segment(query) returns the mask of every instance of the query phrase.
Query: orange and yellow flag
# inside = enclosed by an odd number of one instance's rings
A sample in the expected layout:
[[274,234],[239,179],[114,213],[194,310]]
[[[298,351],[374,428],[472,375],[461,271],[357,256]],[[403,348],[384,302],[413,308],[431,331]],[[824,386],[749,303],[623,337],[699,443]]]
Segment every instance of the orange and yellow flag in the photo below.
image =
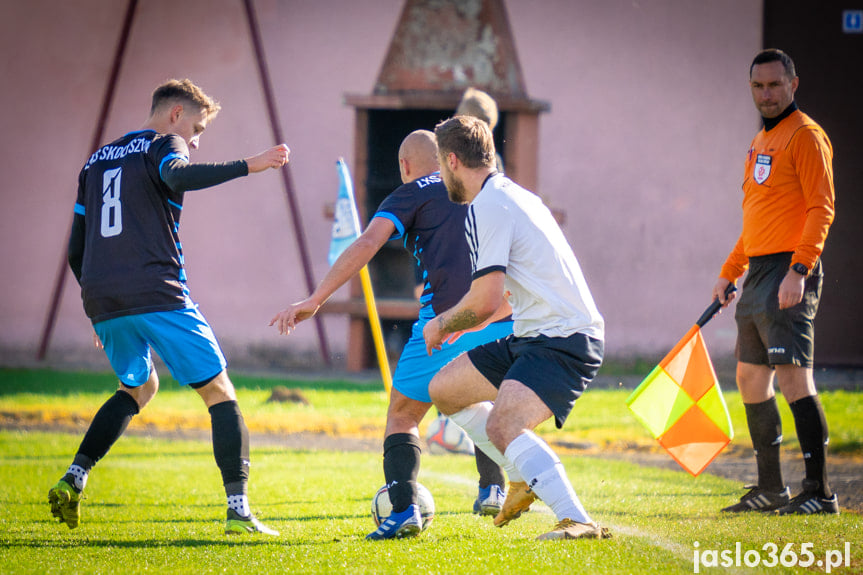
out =
[[700,329],[720,309],[714,303],[650,374],[641,383],[626,400],[626,404],[636,417],[680,465],[695,477],[702,472],[733,438],[733,430],[727,408]]

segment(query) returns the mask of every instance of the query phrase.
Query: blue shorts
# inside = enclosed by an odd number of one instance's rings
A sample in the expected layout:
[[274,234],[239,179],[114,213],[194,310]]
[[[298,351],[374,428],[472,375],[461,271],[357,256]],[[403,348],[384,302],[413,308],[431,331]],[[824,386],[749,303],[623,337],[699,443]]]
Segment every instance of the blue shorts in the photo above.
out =
[[427,403],[431,402],[428,390],[429,384],[434,375],[448,363],[463,353],[475,347],[512,334],[512,321],[496,322],[477,332],[470,332],[463,335],[451,344],[444,344],[440,350],[433,350],[431,357],[427,353],[423,333],[423,329],[428,320],[422,318],[413,325],[410,339],[404,347],[394,374],[393,387],[408,398]]
[[182,385],[206,383],[224,370],[227,363],[213,332],[203,315],[195,306],[173,311],[157,312],[124,316],[96,323],[93,326],[104,346],[106,354],[115,372],[123,384],[130,387],[137,387],[147,382],[152,368],[151,347],[155,350],[177,381]]
[[516,380],[532,390],[553,413],[557,429],[562,427],[576,401],[594,378],[602,362],[604,351],[604,341],[579,333],[566,337],[555,337],[541,336],[519,338],[514,336],[484,345],[470,351],[469,358],[476,369],[498,389],[505,379]]

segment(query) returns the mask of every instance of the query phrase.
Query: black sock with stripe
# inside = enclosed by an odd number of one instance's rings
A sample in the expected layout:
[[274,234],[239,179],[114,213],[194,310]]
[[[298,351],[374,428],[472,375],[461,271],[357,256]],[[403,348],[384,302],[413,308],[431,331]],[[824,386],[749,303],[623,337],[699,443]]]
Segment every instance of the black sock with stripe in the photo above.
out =
[[780,447],[782,439],[782,424],[775,396],[766,401],[755,404],[744,404],[747,418],[747,422],[755,452],[758,472],[758,485],[761,489],[775,493],[781,492],[785,488],[780,463]]
[[816,396],[807,396],[796,401],[789,405],[795,420],[796,431],[804,459],[806,479],[817,484],[817,489],[820,495],[826,499],[833,496],[827,479],[826,460],[827,445],[829,438],[827,425],[820,399]]
[[245,493],[245,488],[249,475],[250,456],[248,431],[237,401],[227,401],[210,406],[213,449],[216,462],[220,470],[227,495],[237,495]]
[[396,433],[387,437],[384,442],[384,460],[383,464],[385,479],[393,509],[396,513],[404,511],[413,503],[417,501],[417,478],[420,466],[421,445],[418,438],[410,433]]

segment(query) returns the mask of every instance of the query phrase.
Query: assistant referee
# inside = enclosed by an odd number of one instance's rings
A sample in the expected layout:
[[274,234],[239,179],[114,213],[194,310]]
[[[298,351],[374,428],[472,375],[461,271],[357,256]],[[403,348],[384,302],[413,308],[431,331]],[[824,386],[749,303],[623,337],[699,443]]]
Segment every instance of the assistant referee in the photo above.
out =
[[[757,463],[758,481],[737,503],[722,510],[727,512],[774,511],[780,514],[839,513],[838,502],[828,483],[826,467],[827,425],[813,377],[814,323],[824,279],[820,257],[834,214],[834,194],[831,144],[823,128],[798,109],[793,97],[800,83],[792,59],[781,50],[769,49],[757,54],[750,67],[750,87],[755,105],[763,117],[763,129],[754,137],[746,159],[743,186],[743,227],[739,239],[724,264],[712,294],[726,306],[734,299],[734,295],[725,296],[725,288],[748,271],[735,315],[738,329],[737,349],[737,382],[744,404]],[[773,388],[774,374],[779,387],[791,409],[806,466],[801,493],[792,499],[780,468],[781,421]]]

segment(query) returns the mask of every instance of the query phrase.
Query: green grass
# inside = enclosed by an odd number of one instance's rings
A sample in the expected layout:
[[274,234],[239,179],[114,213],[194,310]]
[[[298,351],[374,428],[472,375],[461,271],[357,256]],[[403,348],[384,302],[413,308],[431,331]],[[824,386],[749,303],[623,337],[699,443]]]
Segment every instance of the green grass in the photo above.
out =
[[[388,398],[381,385],[337,380],[296,380],[245,376],[232,374],[247,424],[254,433],[271,433],[316,432],[382,437]],[[60,423],[72,420],[89,421],[103,401],[118,387],[114,375],[44,370],[0,369],[0,419],[5,414],[17,414],[21,421],[36,424]],[[588,391],[577,403],[564,429],[558,431],[550,420],[539,429],[549,441],[565,444],[591,445],[597,450],[637,447],[658,449],[655,442],[624,405],[631,389],[594,389]],[[133,428],[155,427],[209,429],[209,417],[196,393],[182,388],[168,376],[163,376],[158,396],[132,423]],[[830,428],[830,453],[863,457],[863,394],[849,391],[827,391],[820,394]],[[750,443],[743,405],[738,392],[726,390],[724,394],[736,436],[731,446],[749,447]],[[311,405],[266,403],[274,386],[283,386],[301,390]],[[784,423],[784,449],[799,453],[799,446],[788,405],[780,397],[779,406]]]
[[[370,499],[382,480],[378,454],[319,452],[265,448],[253,449],[250,494],[253,510],[270,526],[281,531],[279,538],[252,537],[230,538],[223,535],[224,497],[209,445],[199,442],[154,440],[138,437],[124,437],[92,473],[82,508],[82,524],[76,531],[52,522],[46,500],[47,490],[65,470],[79,438],[51,433],[0,431],[0,501],[4,512],[0,521],[0,569],[4,573],[133,573],[156,572],[187,573],[409,573],[691,573],[696,540],[700,550],[725,549],[762,550],[765,544],[811,543],[819,558],[851,541],[852,566],[835,572],[859,572],[863,569],[860,516],[849,514],[815,518],[750,515],[727,518],[715,511],[739,494],[739,484],[707,475],[694,479],[681,472],[667,471],[589,457],[563,457],[564,464],[584,504],[599,521],[610,526],[615,537],[607,541],[535,542],[534,537],[550,528],[554,520],[543,504],[502,530],[492,527],[490,518],[475,517],[469,511],[475,493],[473,459],[456,455],[425,457],[419,480],[433,491],[438,513],[429,530],[416,540],[370,543],[362,538],[374,528],[369,511]],[[769,573],[795,572],[776,566]]]
[[[556,573],[692,573],[695,550],[759,550],[766,559],[765,545],[776,544],[780,553],[789,542],[798,554],[803,543],[811,543],[817,560],[850,542],[851,567],[834,569],[836,573],[863,573],[863,523],[855,513],[826,517],[725,516],[716,511],[741,495],[740,483],[705,474],[695,479],[682,471],[670,471],[559,450],[568,474],[587,509],[616,535],[609,541],[535,542],[535,536],[548,530],[555,521],[543,504],[502,530],[470,513],[476,480],[473,458],[455,455],[424,457],[419,480],[434,493],[438,514],[430,529],[416,540],[372,543],[362,539],[374,527],[369,510],[371,497],[383,481],[380,452],[291,451],[255,441],[259,434],[309,431],[382,437],[387,398],[379,386],[347,381],[294,381],[233,375],[246,421],[252,431],[251,503],[258,517],[281,532],[280,538],[228,538],[222,534],[226,502],[208,442],[164,440],[132,435],[122,438],[93,472],[87,486],[82,525],[74,531],[53,522],[47,504],[47,490],[67,468],[81,439],[80,431],[73,434],[0,430],[0,573],[218,573]],[[51,371],[0,369],[0,423],[60,424],[71,419],[85,424],[117,386],[113,375]],[[619,446],[656,445],[623,404],[629,390],[591,390],[579,400],[563,431],[544,423],[540,432],[552,443],[591,442],[590,454]],[[209,419],[198,396],[165,377],[159,394],[130,427],[141,433],[149,424],[164,428],[209,427]],[[831,452],[863,454],[863,394],[836,391],[821,394],[831,429]],[[744,412],[737,393],[725,393],[737,434],[734,444],[748,446]],[[301,389],[312,405],[266,403],[275,385]],[[781,401],[788,449],[797,449],[787,405]],[[787,573],[800,571],[780,566],[736,569],[746,573]],[[722,568],[702,567],[701,573],[724,572]]]
[[[231,375],[250,430],[258,432],[288,433],[302,431],[379,436],[385,420],[387,396],[381,386],[338,380],[291,380]],[[89,421],[106,398],[118,388],[116,376],[107,373],[69,372],[48,370],[0,369],[0,416],[14,414],[20,422],[41,425],[60,424],[71,421]],[[210,429],[209,416],[198,395],[189,389],[180,387],[172,378],[164,374],[160,381],[160,391],[151,403],[132,423],[136,427]],[[299,389],[311,405],[266,403],[275,385]]]

